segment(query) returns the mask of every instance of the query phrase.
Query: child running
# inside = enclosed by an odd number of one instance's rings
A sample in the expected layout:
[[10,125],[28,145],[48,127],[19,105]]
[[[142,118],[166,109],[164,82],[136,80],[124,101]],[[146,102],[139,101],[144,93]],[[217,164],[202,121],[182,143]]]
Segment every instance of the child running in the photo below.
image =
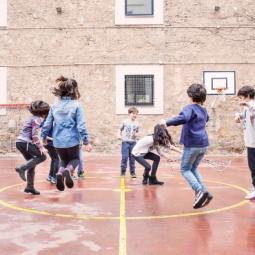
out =
[[132,107],[128,109],[129,118],[126,119],[122,121],[121,125],[118,132],[118,137],[121,141],[122,139],[121,152],[122,156],[121,163],[121,176],[125,176],[127,167],[127,163],[129,159],[129,162],[130,174],[132,178],[136,178],[135,167],[135,160],[131,152],[136,143],[137,137],[139,130],[139,124],[136,120],[138,113],[138,111],[136,107]]
[[192,103],[184,107],[179,115],[170,119],[166,122],[167,126],[172,126],[183,125],[181,134],[180,143],[184,145],[184,148],[181,161],[181,172],[184,177],[188,183],[195,192],[195,200],[193,206],[194,210],[195,209],[202,207],[206,205],[212,200],[213,196],[207,191],[206,186],[202,183],[202,178],[198,170],[198,166],[205,154],[209,145],[207,132],[206,131],[206,124],[209,119],[206,109],[202,106],[206,99],[206,90],[203,85],[199,84],[193,84],[187,89],[187,93],[190,98]]
[[251,174],[252,182],[252,186],[253,184],[252,191],[244,198],[250,200],[251,200],[255,199],[255,101],[254,99],[255,95],[255,91],[253,87],[251,86],[243,86],[238,92],[237,96],[238,96],[240,100],[239,104],[244,107],[244,109],[242,113],[236,113],[235,120],[238,123],[242,122],[243,126],[244,134],[244,139],[245,145],[247,148],[247,152],[248,164]]
[[[49,110],[49,105],[42,101],[34,101],[29,105],[29,110],[32,115],[24,124],[16,141],[16,147],[27,161],[27,162],[19,167],[15,168],[18,173],[20,177],[23,181],[27,181],[27,185],[23,192],[34,194],[32,195],[40,195],[40,192],[34,188],[35,170],[36,165],[46,160],[46,156],[45,155],[46,151],[41,142],[39,138],[39,131],[42,123],[48,114]],[[27,170],[27,179],[25,173]]]
[[89,143],[87,130],[86,128],[84,115],[82,107],[78,100],[80,95],[77,82],[73,79],[69,79],[62,76],[56,80],[57,84],[52,93],[59,98],[58,102],[51,106],[48,116],[43,126],[41,135],[45,143],[50,130],[53,126],[53,144],[61,160],[59,169],[57,175],[57,182],[56,186],[58,190],[63,191],[65,188],[65,184],[68,188],[72,188],[74,184],[71,176],[75,169],[79,163],[79,151],[80,137],[87,151],[91,151],[92,147]]
[[[157,124],[154,128],[154,133],[146,136],[139,140],[134,147],[132,151],[136,161],[141,164],[144,168],[143,179],[142,184],[146,185],[149,180],[149,185],[162,185],[165,183],[158,180],[156,176],[160,160],[160,155],[168,159],[170,158],[160,149],[160,146],[168,148],[178,152],[181,151],[175,147],[171,136],[168,132],[164,124]],[[152,166],[146,161],[146,159],[153,160]]]

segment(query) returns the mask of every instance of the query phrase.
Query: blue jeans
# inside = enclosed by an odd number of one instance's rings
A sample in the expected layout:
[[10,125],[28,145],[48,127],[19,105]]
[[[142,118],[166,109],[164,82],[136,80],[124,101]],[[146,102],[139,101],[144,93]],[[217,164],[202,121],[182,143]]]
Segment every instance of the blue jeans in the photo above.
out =
[[122,146],[121,151],[122,155],[121,166],[121,172],[124,173],[126,172],[127,164],[128,159],[129,159],[130,173],[135,173],[135,159],[131,152],[136,143],[134,142],[122,142]]
[[203,158],[207,150],[207,147],[199,147],[201,148],[193,147],[184,147],[181,163],[181,172],[184,177],[188,183],[195,192],[201,191],[205,192],[206,188],[202,182],[202,178],[197,168],[199,164]]

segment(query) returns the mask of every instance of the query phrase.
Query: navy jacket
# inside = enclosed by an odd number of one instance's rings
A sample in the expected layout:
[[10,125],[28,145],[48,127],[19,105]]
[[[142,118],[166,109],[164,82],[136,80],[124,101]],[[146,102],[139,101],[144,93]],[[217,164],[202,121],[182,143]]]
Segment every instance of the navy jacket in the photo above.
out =
[[207,132],[206,131],[206,123],[209,119],[208,114],[206,109],[198,104],[192,104],[185,106],[178,116],[174,117],[166,121],[167,126],[174,126],[183,125],[182,131],[181,134],[180,143],[184,145],[186,147],[205,147],[209,145]]

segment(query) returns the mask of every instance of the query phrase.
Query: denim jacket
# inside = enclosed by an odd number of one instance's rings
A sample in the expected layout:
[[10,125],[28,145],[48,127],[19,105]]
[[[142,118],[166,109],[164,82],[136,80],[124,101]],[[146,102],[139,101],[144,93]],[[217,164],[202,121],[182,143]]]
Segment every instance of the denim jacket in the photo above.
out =
[[83,110],[79,101],[73,100],[69,97],[62,97],[58,102],[51,106],[48,116],[42,128],[41,135],[44,140],[49,134],[51,128],[53,127],[53,135],[52,133],[53,140],[53,144],[55,148],[67,148],[75,146],[79,144],[81,139],[84,144],[88,144],[88,135],[85,123],[85,119]]

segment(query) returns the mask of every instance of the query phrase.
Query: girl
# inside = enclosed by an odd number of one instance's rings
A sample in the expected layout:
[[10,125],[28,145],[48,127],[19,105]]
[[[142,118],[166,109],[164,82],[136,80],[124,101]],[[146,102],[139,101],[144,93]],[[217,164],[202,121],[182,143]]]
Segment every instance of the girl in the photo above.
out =
[[51,107],[47,118],[42,129],[42,137],[45,143],[50,130],[53,126],[53,144],[56,149],[61,161],[60,163],[60,167],[56,176],[57,178],[57,189],[61,191],[65,190],[65,184],[68,188],[72,188],[74,184],[71,175],[79,163],[79,147],[80,139],[81,137],[86,150],[90,151],[92,148],[88,140],[88,135],[85,123],[84,114],[81,105],[77,99],[79,99],[80,95],[77,82],[73,79],[69,79],[62,76],[56,80],[57,84],[53,90],[53,94],[61,99]]
[[[146,136],[137,142],[132,151],[136,161],[145,167],[143,177],[142,183],[145,185],[149,182],[150,185],[163,185],[165,182],[158,181],[156,175],[157,170],[160,160],[160,156],[170,159],[160,150],[160,146],[166,147],[178,152],[182,152],[175,147],[171,136],[166,129],[165,124],[157,124],[154,128],[154,134]],[[145,159],[148,159],[153,161],[152,167]],[[149,176],[150,170],[151,174]]]
[[29,108],[28,108],[32,115],[25,123],[18,136],[16,142],[16,147],[22,154],[27,161],[26,163],[19,167],[15,168],[22,180],[26,181],[25,173],[27,170],[27,186],[24,191],[24,192],[28,193],[32,193],[34,195],[38,195],[41,193],[34,188],[35,167],[40,163],[46,160],[45,152],[46,152],[39,138],[39,131],[42,123],[46,117],[49,111],[49,105],[42,101],[35,101],[30,104]]

